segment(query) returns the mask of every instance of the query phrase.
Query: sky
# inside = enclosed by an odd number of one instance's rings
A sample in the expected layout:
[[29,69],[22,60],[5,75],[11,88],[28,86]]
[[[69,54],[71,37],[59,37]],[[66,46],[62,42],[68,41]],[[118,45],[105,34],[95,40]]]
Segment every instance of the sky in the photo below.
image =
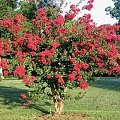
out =
[[93,6],[94,4],[94,7],[91,12],[92,17],[96,23],[101,24],[113,24],[117,22],[115,18],[111,18],[110,15],[106,15],[106,13],[105,8],[109,6],[115,7],[114,6],[114,2],[111,0],[95,0]]
[[[109,6],[114,7],[114,2],[111,0],[94,0],[93,6],[94,6],[92,10],[89,12],[87,10],[84,12],[79,13],[82,15],[87,12],[88,13],[90,13],[92,17],[92,18],[97,25],[106,24],[113,24],[117,22],[118,21],[114,18],[111,18],[110,15],[106,15],[105,8]],[[70,1],[71,3],[69,4],[74,4],[77,3],[78,0],[65,0],[68,2]],[[69,7],[69,5],[65,8],[65,11],[67,11]],[[83,4],[87,3],[86,2],[82,2],[84,3],[80,5],[83,6]]]

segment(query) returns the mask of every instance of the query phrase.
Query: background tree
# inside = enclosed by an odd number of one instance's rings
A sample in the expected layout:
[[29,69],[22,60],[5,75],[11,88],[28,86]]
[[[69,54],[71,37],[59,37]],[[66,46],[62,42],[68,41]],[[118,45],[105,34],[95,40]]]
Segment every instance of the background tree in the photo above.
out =
[[39,8],[46,7],[50,7],[51,6],[53,8],[57,8],[55,7],[59,8],[61,8],[59,7],[63,4],[63,0],[23,0],[25,1],[20,1],[19,3],[20,9],[18,11],[29,19],[31,20],[31,19],[35,17],[35,13]]
[[44,7],[50,5],[54,8],[59,6],[59,7],[65,2],[62,0],[40,0],[39,5],[38,3],[38,7]]
[[112,0],[114,3],[114,7],[113,8],[111,7],[110,6],[105,9],[107,12],[107,14],[110,14],[112,18],[116,18],[118,20],[118,24],[120,24],[120,0]]
[[[120,0],[112,0],[114,3],[114,7],[113,8],[110,6],[105,9],[105,10],[109,16],[110,15],[112,18],[116,18],[118,21],[118,23],[116,24],[120,25]],[[120,28],[117,32],[117,34],[120,34]]]
[[19,0],[0,0],[0,19],[5,18],[6,15],[12,13],[13,13],[14,10],[17,6],[17,1]]
[[27,18],[31,20],[33,17],[34,19],[35,13],[36,9],[37,11],[37,6],[35,2],[33,1],[29,2],[21,1],[19,4],[20,9],[17,11],[20,13],[27,17]]

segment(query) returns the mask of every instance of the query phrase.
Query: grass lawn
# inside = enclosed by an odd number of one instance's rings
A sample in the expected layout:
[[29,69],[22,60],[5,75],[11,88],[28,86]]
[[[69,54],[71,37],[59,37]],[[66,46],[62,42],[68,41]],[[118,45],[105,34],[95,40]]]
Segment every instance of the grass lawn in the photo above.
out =
[[[68,95],[73,95],[70,97],[68,96],[65,101],[64,113],[69,114],[74,113],[78,115],[79,114],[83,115],[82,120],[120,120],[120,78],[101,78],[95,82],[86,92],[85,96],[82,98],[79,97],[81,90],[79,89],[74,90],[70,90],[68,91]],[[48,99],[41,97],[38,103],[37,101],[36,104],[31,106],[32,107],[25,107],[21,105],[23,101],[19,95],[20,93],[24,93],[27,89],[24,85],[20,80],[3,80],[1,81],[0,82],[0,120],[42,120],[39,116],[44,113],[50,113],[51,110],[53,110],[53,105],[52,100],[48,100]],[[75,118],[73,119],[64,119],[67,120],[80,120],[79,118]]]

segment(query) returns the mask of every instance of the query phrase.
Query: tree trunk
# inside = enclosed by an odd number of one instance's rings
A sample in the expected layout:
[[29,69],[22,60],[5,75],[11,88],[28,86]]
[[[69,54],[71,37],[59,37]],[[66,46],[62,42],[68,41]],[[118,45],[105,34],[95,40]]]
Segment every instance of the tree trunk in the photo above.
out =
[[0,76],[3,80],[4,79],[3,74],[1,63],[1,56],[0,59]]
[[63,111],[63,109],[64,103],[62,98],[55,96],[53,97],[54,107],[54,115],[60,115]]

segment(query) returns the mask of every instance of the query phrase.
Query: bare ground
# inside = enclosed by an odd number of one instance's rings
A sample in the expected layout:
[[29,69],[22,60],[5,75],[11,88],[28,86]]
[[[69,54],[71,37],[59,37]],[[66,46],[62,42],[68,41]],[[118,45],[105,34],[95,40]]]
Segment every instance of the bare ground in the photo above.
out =
[[86,114],[68,114],[56,115],[52,115],[48,114],[50,115],[44,115],[36,116],[35,119],[38,120],[87,120],[88,117],[90,117]]

